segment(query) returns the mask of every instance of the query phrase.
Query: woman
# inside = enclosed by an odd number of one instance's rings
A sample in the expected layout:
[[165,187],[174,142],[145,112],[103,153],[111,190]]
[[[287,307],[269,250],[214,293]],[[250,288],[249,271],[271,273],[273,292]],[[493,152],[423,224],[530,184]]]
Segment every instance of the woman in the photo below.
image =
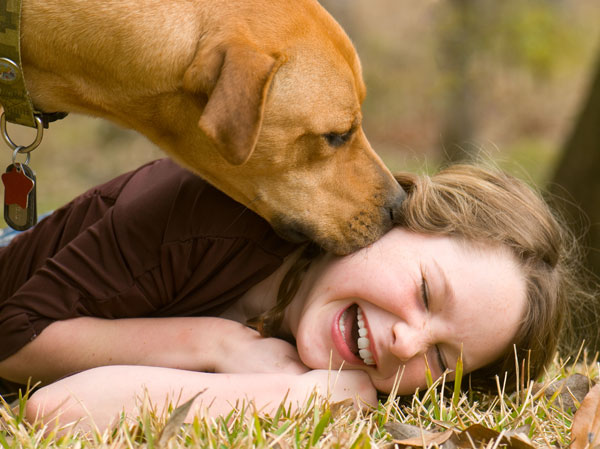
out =
[[[401,376],[398,393],[408,394],[425,385],[425,362],[436,377],[452,367],[462,352],[466,373],[472,373],[473,383],[490,384],[496,374],[514,375],[514,345],[521,357],[527,353],[531,372],[537,376],[553,354],[571,281],[567,268],[565,234],[543,201],[523,183],[503,174],[470,167],[455,166],[432,177],[400,176],[399,181],[409,193],[403,223],[371,246],[342,259],[280,240],[263,220],[166,159],[152,163],[86,193],[14,241],[1,256],[3,279],[8,279],[0,306],[0,377],[21,384],[30,378],[51,385],[36,392],[28,405],[29,417],[58,408],[64,421],[91,414],[97,426],[108,426],[122,408],[131,409],[143,386],[159,404],[174,396],[184,399],[205,388],[209,388],[196,402],[216,414],[226,411],[236,399],[251,398],[261,410],[276,407],[285,394],[291,402],[302,400],[315,387],[337,399],[350,398],[373,403],[377,390],[389,393],[397,375]],[[333,377],[327,368],[343,369]],[[250,322],[263,334],[245,326]]]

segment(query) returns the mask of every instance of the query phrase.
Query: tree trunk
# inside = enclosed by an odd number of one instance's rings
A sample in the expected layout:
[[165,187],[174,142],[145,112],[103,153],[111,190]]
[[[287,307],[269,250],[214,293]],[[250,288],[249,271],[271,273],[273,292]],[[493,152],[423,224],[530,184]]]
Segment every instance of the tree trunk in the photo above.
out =
[[474,130],[476,126],[474,114],[474,100],[477,96],[475,83],[470,73],[471,61],[476,55],[476,42],[478,42],[478,26],[475,1],[469,0],[451,0],[448,4],[451,16],[445,35],[441,36],[442,63],[445,69],[445,75],[449,81],[449,89],[447,97],[441,135],[441,145],[446,159],[455,162],[470,159],[475,149],[473,145]]
[[[584,99],[581,110],[570,135],[564,145],[561,158],[557,166],[550,189],[558,204],[578,236],[583,235],[582,242],[586,250],[585,265],[596,278],[600,277],[600,60],[599,58],[588,94]],[[570,313],[574,326],[579,329],[578,336],[579,341],[585,338],[588,348],[594,352],[600,350],[600,298],[596,298],[595,303],[580,306]]]

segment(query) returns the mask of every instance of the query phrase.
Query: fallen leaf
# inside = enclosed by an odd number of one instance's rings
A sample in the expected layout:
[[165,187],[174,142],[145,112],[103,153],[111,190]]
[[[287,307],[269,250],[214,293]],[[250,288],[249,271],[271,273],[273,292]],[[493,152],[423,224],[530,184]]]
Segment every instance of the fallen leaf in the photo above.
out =
[[520,442],[524,443],[530,447],[535,447],[533,443],[528,436],[531,430],[531,425],[525,425],[515,429],[504,432],[504,436],[512,441],[514,438],[515,443],[513,444],[517,444]]
[[415,437],[420,436],[422,432],[431,433],[424,430],[419,427],[407,424],[395,422],[388,422],[383,425],[384,429],[391,435],[393,439],[399,440],[411,438]]
[[571,449],[593,448],[600,445],[600,384],[596,384],[585,397],[574,416],[571,431]]
[[488,441],[497,439],[500,435],[500,433],[494,430],[479,424],[474,424],[456,435],[453,439],[457,446],[462,447],[479,447],[483,444],[488,442]]
[[181,428],[192,404],[197,397],[205,392],[206,388],[199,392],[186,402],[174,410],[169,418],[159,436],[156,446],[158,449],[165,448],[169,440],[176,435],[177,431]]
[[423,448],[437,445],[444,449],[484,447],[491,441],[495,441],[500,438],[499,444],[508,449],[535,449],[533,445],[527,436],[530,430],[530,426],[523,426],[517,429],[507,431],[502,433],[479,424],[475,424],[460,432],[450,429],[443,432],[431,432],[412,425],[397,423],[386,423],[383,427],[392,436],[394,444],[401,447],[410,447]]
[[551,400],[553,396],[556,402],[565,410],[570,409],[574,411],[579,406],[590,389],[590,385],[595,384],[590,378],[584,375],[577,373],[560,380],[547,385],[539,384],[534,385],[533,390],[534,394],[543,389],[546,398]]
[[395,444],[399,446],[424,447],[428,447],[435,444],[439,446],[446,442],[454,433],[451,429],[443,432],[431,432],[416,426],[400,423],[393,422],[384,424],[384,428],[392,437]]
[[348,415],[352,418],[356,417],[356,411],[354,408],[354,401],[351,399],[346,399],[341,401],[333,403],[329,406],[333,417],[335,419],[342,415]]
[[504,433],[504,435],[508,437],[517,436],[526,436],[530,433],[531,429],[531,425],[527,424],[522,426],[515,429],[509,430]]
[[500,439],[499,443],[508,449],[534,449],[533,445],[521,438],[515,434],[511,434],[509,431],[502,433],[479,424],[474,424],[461,432],[454,435],[451,440],[457,446],[461,448],[465,448],[482,447],[491,441]]

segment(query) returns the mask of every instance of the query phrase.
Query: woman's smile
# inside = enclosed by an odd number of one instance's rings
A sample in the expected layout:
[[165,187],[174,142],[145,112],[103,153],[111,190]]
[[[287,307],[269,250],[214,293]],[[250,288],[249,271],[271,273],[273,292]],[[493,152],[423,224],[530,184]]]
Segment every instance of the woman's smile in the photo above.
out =
[[336,349],[345,361],[354,364],[372,366],[376,366],[376,352],[372,343],[369,331],[368,323],[361,308],[356,304],[351,304],[350,306],[342,309],[335,315],[331,325],[332,333],[332,340]]

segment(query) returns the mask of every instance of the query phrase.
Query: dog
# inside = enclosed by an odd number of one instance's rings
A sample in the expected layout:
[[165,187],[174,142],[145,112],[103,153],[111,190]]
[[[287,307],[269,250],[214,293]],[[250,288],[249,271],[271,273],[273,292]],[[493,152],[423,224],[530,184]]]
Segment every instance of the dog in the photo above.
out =
[[66,0],[22,0],[21,47],[26,84],[36,109],[46,112],[74,112],[105,118],[119,125],[140,132],[164,150],[171,157],[270,222],[279,235],[293,241],[313,240],[330,252],[348,254],[377,240],[399,218],[405,194],[368,142],[361,126],[361,105],[366,93],[356,50],[339,24],[314,0]]

